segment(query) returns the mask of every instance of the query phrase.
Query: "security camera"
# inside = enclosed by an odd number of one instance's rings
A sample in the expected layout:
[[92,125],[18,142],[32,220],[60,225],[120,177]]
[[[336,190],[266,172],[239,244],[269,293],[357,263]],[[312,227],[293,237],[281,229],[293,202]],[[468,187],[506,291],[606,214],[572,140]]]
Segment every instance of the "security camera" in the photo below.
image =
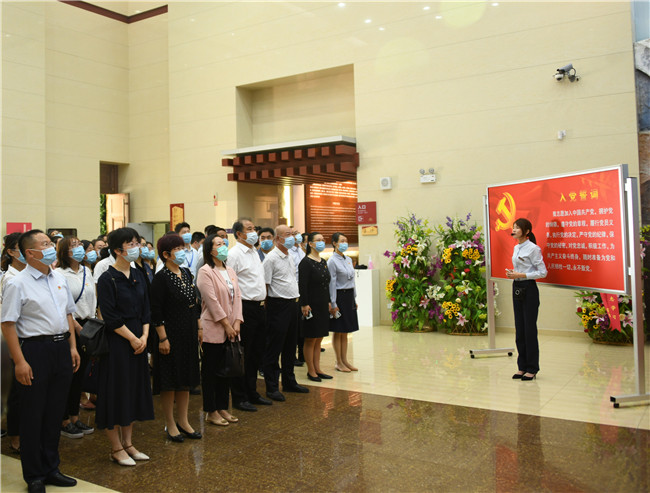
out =
[[581,79],[577,74],[575,69],[571,63],[562,67],[558,68],[554,76],[557,82],[562,81],[565,77],[569,79],[570,82],[574,82]]
[[564,73],[561,73],[559,72],[554,75],[555,78],[558,82],[563,80],[564,78]]
[[558,74],[564,74],[574,69],[572,64],[569,64],[557,69]]

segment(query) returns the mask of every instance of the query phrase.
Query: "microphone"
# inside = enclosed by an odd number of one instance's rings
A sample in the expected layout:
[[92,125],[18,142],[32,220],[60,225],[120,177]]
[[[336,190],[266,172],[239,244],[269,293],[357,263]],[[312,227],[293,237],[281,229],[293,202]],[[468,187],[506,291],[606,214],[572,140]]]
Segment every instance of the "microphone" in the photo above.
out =
[[512,235],[510,236],[515,236],[515,233],[513,232],[509,233]]

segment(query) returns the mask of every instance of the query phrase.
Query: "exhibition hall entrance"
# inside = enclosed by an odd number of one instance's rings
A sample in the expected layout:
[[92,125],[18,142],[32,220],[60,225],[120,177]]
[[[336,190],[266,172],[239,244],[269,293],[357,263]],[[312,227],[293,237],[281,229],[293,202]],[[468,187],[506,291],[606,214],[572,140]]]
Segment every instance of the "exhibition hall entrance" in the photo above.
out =
[[256,225],[274,227],[280,223],[296,227],[302,232],[317,231],[323,234],[328,245],[334,232],[345,232],[351,247],[358,246],[358,230],[356,221],[357,184],[356,179],[359,157],[356,147],[356,139],[342,136],[315,139],[239,149],[223,152],[230,157],[222,159],[222,165],[231,168],[232,172],[228,173],[228,180],[238,182],[238,215],[251,217]]

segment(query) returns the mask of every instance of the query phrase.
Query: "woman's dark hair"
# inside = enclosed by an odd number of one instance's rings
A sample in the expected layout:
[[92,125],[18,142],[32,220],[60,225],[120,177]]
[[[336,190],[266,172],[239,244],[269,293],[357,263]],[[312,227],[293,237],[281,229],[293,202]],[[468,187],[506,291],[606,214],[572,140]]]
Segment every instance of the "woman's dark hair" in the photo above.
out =
[[102,260],[109,257],[110,255],[109,248],[107,247],[105,247],[101,249],[99,253],[99,259]]
[[532,223],[528,219],[524,218],[519,218],[513,223],[517,226],[523,231],[525,236],[533,243],[536,244],[536,240],[535,236],[532,232]]
[[334,243],[338,243],[341,236],[346,236],[347,239],[347,236],[343,233],[339,232],[335,232],[337,233],[332,234],[331,241],[333,247],[334,247]]
[[309,243],[314,241],[314,239],[317,235],[321,235],[321,233],[317,232],[312,232],[307,235],[307,239],[308,241],[306,247],[306,254],[309,255],[311,251],[311,247]]
[[9,255],[8,250],[13,250],[18,248],[18,241],[21,235],[21,232],[14,232],[4,237],[4,245],[2,250],[1,259],[1,270],[6,271],[13,261],[14,257]]
[[83,246],[85,251],[86,251],[91,244],[92,243],[88,240],[80,240]]
[[184,246],[184,242],[181,236],[177,234],[170,234],[162,236],[158,241],[157,244],[157,249],[159,256],[163,263],[165,263],[167,259],[163,256],[163,252],[167,252],[171,259],[171,251],[176,248]]
[[122,250],[122,246],[124,243],[128,243],[135,239],[138,243],[140,241],[140,237],[138,233],[135,229],[128,227],[124,227],[115,230],[109,233],[107,240],[108,240],[108,247],[110,250],[110,254],[116,259],[116,250]]
[[75,237],[69,236],[65,237],[59,241],[56,248],[57,250],[57,267],[64,268],[71,268],[69,250],[71,247],[70,245],[73,239],[77,239]]

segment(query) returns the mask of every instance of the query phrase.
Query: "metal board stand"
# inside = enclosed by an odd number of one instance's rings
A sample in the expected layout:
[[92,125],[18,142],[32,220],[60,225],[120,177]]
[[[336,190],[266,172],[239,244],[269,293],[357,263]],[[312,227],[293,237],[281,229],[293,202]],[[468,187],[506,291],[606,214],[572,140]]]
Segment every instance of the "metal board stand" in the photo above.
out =
[[628,220],[629,253],[630,263],[628,270],[630,281],[633,308],[634,312],[634,323],[633,344],[635,360],[636,390],[635,394],[619,396],[609,396],[614,408],[619,408],[621,403],[650,403],[650,394],[646,391],[644,351],[645,338],[643,327],[643,307],[640,256],[640,224],[638,206],[639,196],[637,178],[627,178],[625,183],[626,201],[626,213]]
[[491,262],[489,234],[490,230],[488,220],[489,216],[488,211],[489,204],[487,195],[483,196],[484,207],[484,219],[486,244],[485,253],[486,280],[487,296],[488,325],[489,349],[469,349],[471,359],[477,356],[498,355],[507,353],[507,356],[512,356],[514,351],[514,347],[506,348],[496,348],[495,331],[496,333],[494,302],[494,283],[490,277],[491,267]]

